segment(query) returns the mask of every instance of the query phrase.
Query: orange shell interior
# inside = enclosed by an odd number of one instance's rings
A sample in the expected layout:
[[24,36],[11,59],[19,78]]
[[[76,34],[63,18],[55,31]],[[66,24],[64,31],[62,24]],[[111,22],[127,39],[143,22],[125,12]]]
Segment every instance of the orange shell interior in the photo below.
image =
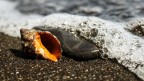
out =
[[35,36],[34,43],[33,43],[35,48],[35,52],[36,54],[41,56],[45,59],[51,60],[52,61],[57,62],[60,57],[62,52],[61,51],[61,46],[59,41],[55,36],[48,32],[37,32]]

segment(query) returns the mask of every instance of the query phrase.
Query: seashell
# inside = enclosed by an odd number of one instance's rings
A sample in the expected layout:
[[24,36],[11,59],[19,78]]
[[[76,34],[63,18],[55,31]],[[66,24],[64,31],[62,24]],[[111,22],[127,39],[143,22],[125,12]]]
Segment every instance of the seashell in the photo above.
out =
[[32,29],[33,30],[26,29],[22,29],[20,30],[21,36],[21,42],[23,51],[27,54],[31,56],[42,57],[44,59],[50,60],[56,62],[59,60],[62,54],[61,44],[60,43],[58,39],[51,33],[47,31],[39,31]]

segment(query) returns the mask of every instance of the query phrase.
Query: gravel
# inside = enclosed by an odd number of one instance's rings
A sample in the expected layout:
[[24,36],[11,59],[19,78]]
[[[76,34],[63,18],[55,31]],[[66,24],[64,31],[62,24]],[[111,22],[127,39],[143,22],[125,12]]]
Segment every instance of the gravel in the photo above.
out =
[[1,33],[0,34],[0,42],[1,40],[0,47],[0,71],[0,75],[1,73],[0,80],[3,81],[27,81],[25,80],[32,81],[76,81],[95,81],[93,80],[102,81],[143,81],[136,76],[136,75],[131,72],[126,68],[120,65],[115,61],[109,60],[103,60],[99,58],[94,60],[84,61],[80,61],[74,60],[63,55],[59,62],[54,63],[50,61],[39,59],[30,58],[24,55],[24,54],[21,49],[20,39],[18,38],[8,36]]

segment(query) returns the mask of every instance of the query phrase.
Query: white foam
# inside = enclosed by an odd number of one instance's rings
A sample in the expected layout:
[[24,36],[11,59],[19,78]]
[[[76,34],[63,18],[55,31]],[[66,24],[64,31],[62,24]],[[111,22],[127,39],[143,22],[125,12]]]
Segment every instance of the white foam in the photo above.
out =
[[[19,29],[23,27],[26,28],[32,28],[34,26],[39,24],[40,23],[36,23],[43,17],[39,15],[26,15],[22,14],[15,9],[15,8],[17,4],[16,2],[12,2],[5,0],[0,0],[0,32],[4,32],[4,33],[9,35],[12,36],[20,36]],[[29,25],[28,26],[29,22],[33,22],[33,24]]]
[[[72,31],[75,35],[77,30],[81,31],[81,34],[79,34],[87,39],[91,40],[95,43],[103,45],[101,46],[103,47],[102,50],[106,49],[105,48],[109,51],[108,52],[104,52],[104,54],[108,55],[109,58],[116,58],[120,64],[121,64],[126,67],[137,75],[144,80],[144,39],[141,37],[133,34],[127,30],[125,29],[127,28],[131,29],[132,28],[139,24],[140,25],[144,24],[143,19],[144,18],[142,18],[138,20],[133,20],[133,24],[130,23],[132,22],[124,23],[120,23],[108,21],[95,17],[86,17],[64,14],[53,14],[55,15],[51,15],[46,18],[47,19],[43,25],[45,25],[48,27],[58,28]],[[98,35],[95,37],[90,36],[86,35],[89,33],[89,34],[91,33],[91,29],[92,29],[94,28],[98,29]],[[102,39],[103,41],[104,39],[104,44],[101,44]]]

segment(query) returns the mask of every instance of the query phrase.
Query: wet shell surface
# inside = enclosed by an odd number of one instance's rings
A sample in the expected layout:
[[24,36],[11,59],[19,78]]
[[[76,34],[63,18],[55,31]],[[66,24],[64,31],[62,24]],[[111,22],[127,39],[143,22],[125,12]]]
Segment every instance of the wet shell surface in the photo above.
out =
[[32,56],[41,57],[44,59],[50,60],[56,62],[60,59],[62,52],[61,45],[58,39],[51,33],[47,31],[37,31],[33,29],[29,30],[30,29],[21,29],[20,31],[21,35],[21,39],[22,47],[23,51],[28,55]]

